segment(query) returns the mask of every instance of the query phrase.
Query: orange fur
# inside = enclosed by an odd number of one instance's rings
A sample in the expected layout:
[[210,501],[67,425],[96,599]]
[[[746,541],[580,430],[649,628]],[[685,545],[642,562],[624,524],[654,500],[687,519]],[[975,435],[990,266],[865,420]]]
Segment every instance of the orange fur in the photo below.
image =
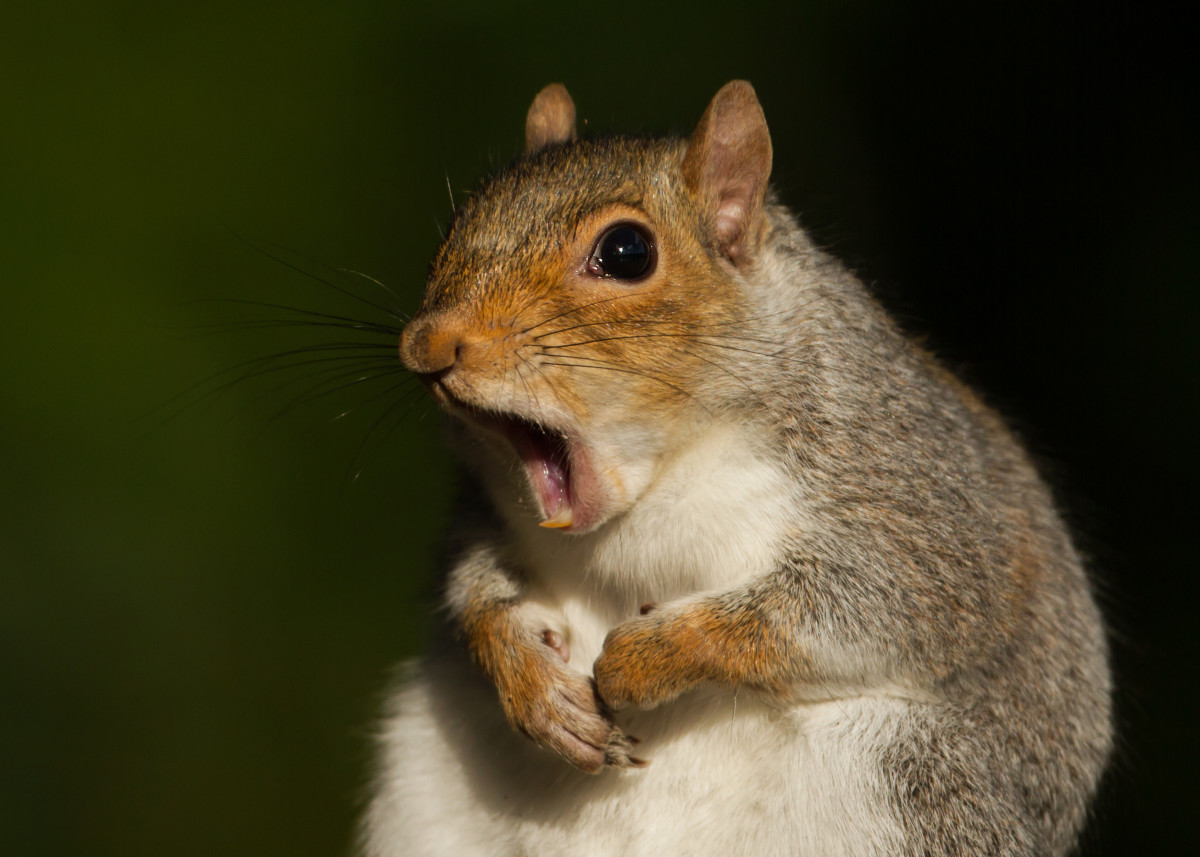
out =
[[786,667],[797,662],[797,653],[783,651],[783,643],[771,630],[771,626],[745,609],[720,609],[705,602],[669,611],[654,611],[619,626],[609,634],[594,670],[600,696],[611,706],[633,705],[648,709],[670,700],[693,687],[709,682],[730,686],[746,685],[784,696],[794,679]]

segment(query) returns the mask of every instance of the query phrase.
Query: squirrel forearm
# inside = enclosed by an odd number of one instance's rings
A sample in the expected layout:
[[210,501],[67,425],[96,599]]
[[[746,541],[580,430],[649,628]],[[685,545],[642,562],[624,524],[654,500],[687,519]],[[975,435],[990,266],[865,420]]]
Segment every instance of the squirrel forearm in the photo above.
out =
[[930,689],[949,669],[952,658],[967,656],[973,643],[960,641],[940,618],[915,614],[898,600],[888,600],[867,586],[853,570],[831,566],[811,558],[792,559],[784,569],[731,590],[667,604],[612,630],[594,670],[602,697],[609,703],[652,707],[702,683],[753,687],[779,697],[829,693],[839,688],[863,688],[888,683]]

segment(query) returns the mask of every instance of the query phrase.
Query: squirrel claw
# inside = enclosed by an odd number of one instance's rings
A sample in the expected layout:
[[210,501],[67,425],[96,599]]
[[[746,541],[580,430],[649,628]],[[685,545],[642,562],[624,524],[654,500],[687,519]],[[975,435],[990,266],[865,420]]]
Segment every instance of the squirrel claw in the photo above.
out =
[[619,728],[614,725],[610,733],[610,740],[604,751],[604,766],[616,768],[644,768],[650,763],[646,760],[633,755],[629,752],[634,746],[641,743],[639,739],[623,734]]
[[605,762],[605,767],[622,768],[646,768],[650,763],[649,761],[638,757],[626,755],[618,756],[606,753]]

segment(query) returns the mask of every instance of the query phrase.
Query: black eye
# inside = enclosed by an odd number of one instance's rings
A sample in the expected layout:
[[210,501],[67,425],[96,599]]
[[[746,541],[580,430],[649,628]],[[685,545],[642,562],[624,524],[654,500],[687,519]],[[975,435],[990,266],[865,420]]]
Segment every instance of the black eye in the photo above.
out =
[[655,254],[651,238],[643,227],[632,224],[620,224],[606,231],[600,238],[587,265],[589,271],[597,276],[622,280],[637,280],[647,276],[654,270]]

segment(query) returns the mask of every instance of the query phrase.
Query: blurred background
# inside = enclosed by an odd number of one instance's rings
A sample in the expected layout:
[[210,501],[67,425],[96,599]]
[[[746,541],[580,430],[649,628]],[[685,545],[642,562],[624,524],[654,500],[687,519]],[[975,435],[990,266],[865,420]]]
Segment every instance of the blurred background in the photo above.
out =
[[1101,580],[1120,684],[1121,747],[1083,853],[1197,853],[1197,581],[1194,544],[1197,479],[1197,150],[1193,44],[1178,24],[1145,9],[1108,14],[1100,5],[849,2],[640,5],[325,3],[65,3],[0,12],[0,840],[8,855],[345,855],[369,770],[370,736],[392,665],[420,651],[427,633],[438,537],[447,524],[454,477],[432,406],[388,377],[335,392],[330,363],[276,372],[261,357],[347,338],[340,329],[258,323],[316,317],[223,299],[257,302],[396,325],[376,304],[412,311],[454,197],[519,152],[526,105],[545,82],[565,81],[590,132],[688,133],[718,86],[737,76],[754,82],[773,130],[777,188],[822,241],[862,273],[894,310],[1008,414],[1044,459]]

